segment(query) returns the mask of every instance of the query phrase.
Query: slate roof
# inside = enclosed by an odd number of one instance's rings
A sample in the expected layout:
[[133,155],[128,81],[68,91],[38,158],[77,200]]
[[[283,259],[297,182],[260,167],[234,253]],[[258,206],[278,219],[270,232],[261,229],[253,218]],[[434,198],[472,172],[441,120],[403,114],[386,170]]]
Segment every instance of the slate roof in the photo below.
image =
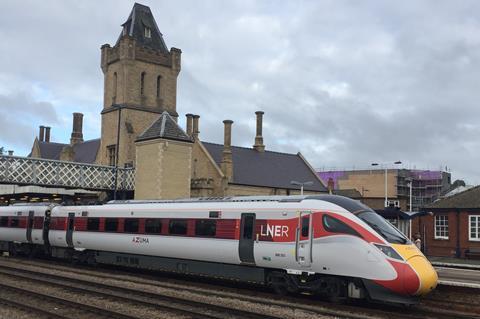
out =
[[[141,4],[135,3],[129,16],[126,22],[122,25],[128,34],[130,36],[136,39],[137,43],[142,46],[154,49],[163,53],[170,53],[163,39],[163,36],[158,27],[151,11],[149,7]],[[151,30],[151,37],[149,38],[145,37],[145,26]],[[124,32],[123,29],[117,41],[117,45]]]
[[192,139],[184,132],[176,122],[168,113],[169,112],[164,111],[156,121],[149,127],[138,137],[136,141],[140,141],[161,138],[189,142],[193,143]]
[[[75,154],[74,162],[93,164],[95,161],[100,144],[100,139],[95,139],[75,144],[73,147]],[[59,160],[62,149],[70,144],[55,143],[51,142],[39,142],[40,153],[42,158],[46,159]]]
[[438,200],[431,204],[426,206],[426,208],[440,208],[438,209],[446,208],[457,209],[480,208],[480,186],[476,186],[465,191],[442,199]]
[[[263,152],[259,152],[253,149],[240,147],[232,146],[233,172],[233,184],[256,186],[273,187],[287,189],[299,189],[299,187],[289,183],[292,181],[311,181],[315,184],[311,186],[305,186],[303,190],[326,192],[327,190],[312,170],[308,167],[299,154],[291,154],[268,151]],[[205,142],[202,143],[213,158],[217,165],[220,166],[222,157],[223,145]]]
[[360,192],[358,190],[354,189],[340,189],[336,190],[332,190],[334,194],[351,198],[360,198],[362,197]]

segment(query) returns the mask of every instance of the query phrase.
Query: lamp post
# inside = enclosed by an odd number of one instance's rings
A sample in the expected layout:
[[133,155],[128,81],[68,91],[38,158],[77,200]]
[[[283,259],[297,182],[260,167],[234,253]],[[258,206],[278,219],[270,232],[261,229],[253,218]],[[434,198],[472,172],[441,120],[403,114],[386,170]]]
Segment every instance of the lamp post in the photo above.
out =
[[412,178],[408,178],[405,180],[409,183],[407,184],[409,187],[409,210],[410,214],[409,225],[409,238],[412,238],[412,222],[411,218],[412,208],[412,190],[413,180]]
[[[377,166],[381,165],[385,166],[385,207],[388,207],[388,166],[390,163],[386,162],[388,163],[374,163],[370,164],[373,166]],[[401,161],[397,161],[392,163],[397,165],[402,163]]]
[[290,184],[293,185],[300,186],[301,194],[302,196],[303,194],[304,185],[305,186],[309,186],[313,185],[313,181],[300,182],[296,181],[291,181]]

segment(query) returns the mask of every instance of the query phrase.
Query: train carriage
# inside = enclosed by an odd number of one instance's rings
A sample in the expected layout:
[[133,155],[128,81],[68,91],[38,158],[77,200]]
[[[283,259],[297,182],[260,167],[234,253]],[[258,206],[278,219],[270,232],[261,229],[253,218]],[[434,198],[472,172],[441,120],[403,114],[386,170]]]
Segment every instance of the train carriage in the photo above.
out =
[[[203,275],[268,284],[278,292],[302,292],[321,293],[335,297],[365,298],[413,304],[418,297],[427,293],[435,287],[437,280],[436,272],[420,251],[400,232],[370,209],[359,202],[340,196],[324,195],[320,196],[256,197],[236,197],[216,199],[193,199],[170,201],[136,201],[114,202],[99,206],[57,206],[52,208],[50,223],[45,225],[48,235],[48,253],[55,257],[72,258],[91,263],[102,263]],[[3,241],[13,240],[13,233],[2,236]]]

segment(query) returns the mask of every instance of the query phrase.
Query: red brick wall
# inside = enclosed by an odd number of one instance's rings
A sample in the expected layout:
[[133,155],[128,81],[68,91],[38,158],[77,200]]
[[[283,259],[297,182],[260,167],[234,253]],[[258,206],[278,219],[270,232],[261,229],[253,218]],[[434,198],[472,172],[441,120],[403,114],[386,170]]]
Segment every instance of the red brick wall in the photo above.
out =
[[[469,241],[469,215],[480,215],[480,211],[460,211],[457,217],[457,212],[453,210],[452,211],[436,212],[433,214],[438,215],[448,215],[449,227],[449,239],[435,239],[434,235],[434,216],[428,215],[416,218],[412,222],[412,234],[414,235],[420,233],[426,254],[432,256],[440,256],[455,257],[457,252],[457,237],[461,257],[465,257],[465,250],[473,247],[480,248],[480,241]],[[456,228],[458,224],[460,228]]]

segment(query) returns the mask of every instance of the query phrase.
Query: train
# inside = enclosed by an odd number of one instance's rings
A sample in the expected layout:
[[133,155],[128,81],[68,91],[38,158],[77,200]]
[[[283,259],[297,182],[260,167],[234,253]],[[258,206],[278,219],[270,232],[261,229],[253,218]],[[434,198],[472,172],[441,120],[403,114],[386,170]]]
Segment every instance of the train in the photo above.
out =
[[12,254],[41,255],[89,264],[106,264],[220,278],[269,286],[278,294],[297,293],[318,294],[334,300],[361,299],[412,305],[436,287],[438,279],[437,273],[422,252],[401,232],[367,206],[358,201],[345,197],[325,194],[321,195],[267,196],[251,196],[148,201],[129,200],[123,201],[111,201],[102,205],[67,206],[48,204],[17,204],[0,208],[0,251]]

